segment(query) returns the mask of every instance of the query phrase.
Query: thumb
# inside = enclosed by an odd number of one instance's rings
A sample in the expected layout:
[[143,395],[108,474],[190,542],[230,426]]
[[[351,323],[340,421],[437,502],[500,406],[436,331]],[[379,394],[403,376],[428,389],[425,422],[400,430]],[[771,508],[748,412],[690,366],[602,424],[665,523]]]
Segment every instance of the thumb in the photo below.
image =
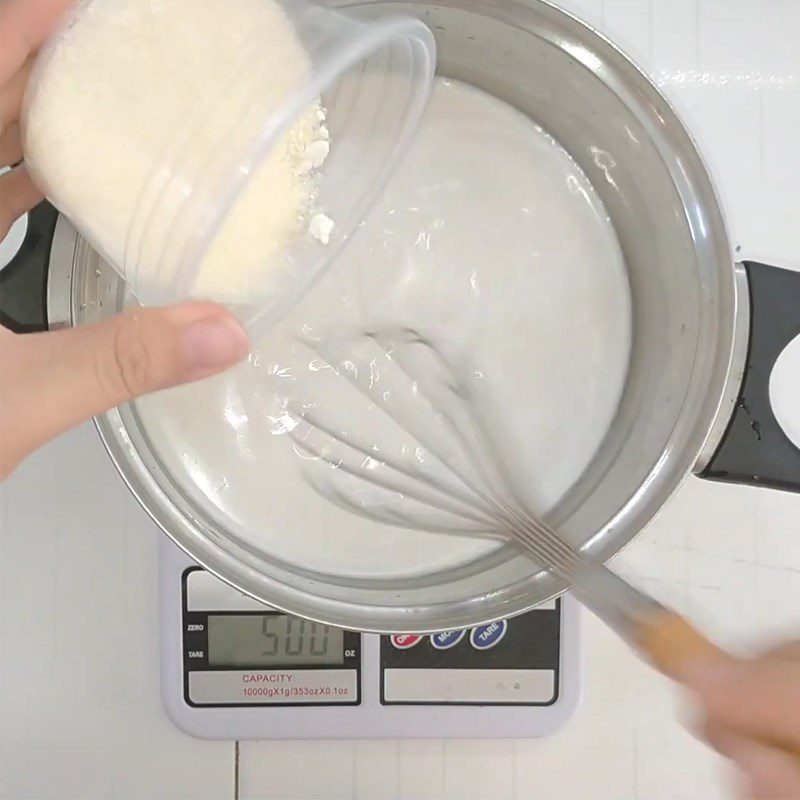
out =
[[221,307],[210,303],[189,303],[165,308],[135,309],[98,324],[42,334],[17,335],[0,328],[0,478],[6,477],[24,457],[55,436],[82,421],[143,394],[207,377],[233,365],[247,354],[249,345],[246,333],[237,321]]

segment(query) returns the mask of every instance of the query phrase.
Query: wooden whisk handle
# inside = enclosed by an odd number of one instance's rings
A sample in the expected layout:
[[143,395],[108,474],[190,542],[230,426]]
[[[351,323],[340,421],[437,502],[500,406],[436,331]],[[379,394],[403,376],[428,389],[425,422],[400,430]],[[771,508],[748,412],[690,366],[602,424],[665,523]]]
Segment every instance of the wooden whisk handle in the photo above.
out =
[[[659,609],[640,621],[637,633],[639,646],[655,667],[663,674],[681,682],[681,668],[685,665],[694,662],[702,662],[708,664],[719,663],[730,659],[729,655],[713,643],[686,620],[680,616],[666,609]],[[774,749],[780,750],[794,757],[800,768],[800,748],[795,743],[761,738],[756,740]]]
[[666,676],[679,680],[681,667],[688,663],[699,661],[714,663],[727,658],[727,654],[715,645],[684,618],[668,610],[658,610],[642,621],[638,633],[640,647],[656,668]]

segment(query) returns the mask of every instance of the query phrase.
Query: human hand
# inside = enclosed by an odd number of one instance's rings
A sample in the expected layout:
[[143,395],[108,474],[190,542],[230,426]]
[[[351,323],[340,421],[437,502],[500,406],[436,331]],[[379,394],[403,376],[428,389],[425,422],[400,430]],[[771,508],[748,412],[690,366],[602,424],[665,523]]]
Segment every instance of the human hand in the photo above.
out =
[[[238,362],[249,350],[247,335],[236,320],[224,309],[211,303],[190,303],[168,308],[133,310],[101,324],[43,334],[18,335],[0,327],[0,480],[8,476],[24,457],[50,439],[87,418],[146,393],[210,376]],[[73,0],[0,0],[0,166],[16,165],[23,158],[19,122],[22,99],[36,50],[46,40]],[[0,240],[5,236],[14,220],[43,199],[23,164],[0,176]]]
[[719,752],[732,760],[744,776],[746,797],[762,800],[800,800],[800,642],[794,642],[751,660],[728,659],[714,664],[695,664],[680,677],[696,695],[706,716],[701,735]]

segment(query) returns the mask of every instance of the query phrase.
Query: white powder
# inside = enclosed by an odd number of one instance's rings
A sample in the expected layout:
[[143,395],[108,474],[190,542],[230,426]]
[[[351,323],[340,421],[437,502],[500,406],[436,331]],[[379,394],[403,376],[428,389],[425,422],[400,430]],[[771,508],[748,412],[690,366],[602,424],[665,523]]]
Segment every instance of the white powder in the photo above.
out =
[[334,224],[333,220],[323,213],[318,213],[312,216],[308,228],[310,235],[324,244],[328,244],[330,240],[330,236],[334,228]]
[[[241,154],[266,120],[309,76],[312,62],[282,8],[271,0],[96,0],[84,4],[72,26],[62,35],[45,63],[30,99],[25,128],[25,149],[29,163],[52,201],[75,222],[114,265],[128,265],[127,278],[147,303],[167,299],[185,241],[207,233],[209,220],[229,177],[241,168]],[[317,103],[299,118],[253,174],[207,250],[193,284],[187,287],[191,294],[229,302],[252,301],[270,280],[270,261],[297,236],[305,233],[315,214],[316,173],[330,150],[324,112]],[[189,196],[199,182],[208,185],[206,194]],[[195,221],[179,215],[188,201]]]

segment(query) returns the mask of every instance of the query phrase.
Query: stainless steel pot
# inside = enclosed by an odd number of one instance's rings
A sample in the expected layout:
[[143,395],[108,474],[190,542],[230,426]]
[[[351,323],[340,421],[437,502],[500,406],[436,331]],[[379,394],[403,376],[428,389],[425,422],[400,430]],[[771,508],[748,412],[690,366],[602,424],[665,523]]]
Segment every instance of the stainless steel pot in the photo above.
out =
[[[580,164],[602,197],[615,226],[627,263],[634,310],[634,342],[626,388],[615,419],[592,463],[551,516],[553,521],[594,557],[605,560],[617,553],[648,524],[688,473],[707,477],[800,489],[800,453],[776,423],[768,401],[768,373],[781,350],[800,330],[800,274],[753,264],[734,264],[719,204],[698,150],[673,110],[645,75],[608,41],[575,18],[541,1],[448,0],[418,3],[367,1],[350,7],[364,15],[388,8],[420,16],[435,33],[439,50],[439,72],[478,86],[525,112],[551,132]],[[99,431],[124,480],[156,523],[197,561],[244,592],[296,614],[361,631],[429,631],[467,626],[522,612],[566,589],[562,582],[546,574],[531,575],[529,562],[510,547],[467,565],[407,581],[352,581],[304,570],[255,551],[203,515],[159,463],[131,405],[106,414],[97,421]],[[49,290],[50,325],[88,323],[116,312],[127,302],[123,285],[64,220],[60,220],[52,248]]]

